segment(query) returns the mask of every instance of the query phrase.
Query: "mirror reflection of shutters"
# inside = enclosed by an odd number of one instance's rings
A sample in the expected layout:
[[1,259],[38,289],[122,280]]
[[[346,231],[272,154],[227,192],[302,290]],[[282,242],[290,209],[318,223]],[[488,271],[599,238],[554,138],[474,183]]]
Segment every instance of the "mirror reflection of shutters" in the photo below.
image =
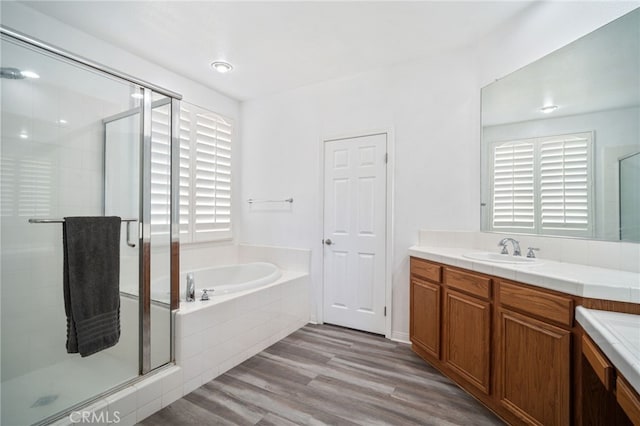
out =
[[514,228],[533,229],[535,225],[534,163],[534,146],[532,142],[523,141],[521,142],[509,142],[494,145],[493,158],[493,227],[497,229],[502,228]]
[[586,133],[547,138],[540,141],[540,176],[539,183],[541,228],[545,230],[554,229],[568,229],[578,231],[590,231],[589,202],[590,184],[589,180],[590,134]]

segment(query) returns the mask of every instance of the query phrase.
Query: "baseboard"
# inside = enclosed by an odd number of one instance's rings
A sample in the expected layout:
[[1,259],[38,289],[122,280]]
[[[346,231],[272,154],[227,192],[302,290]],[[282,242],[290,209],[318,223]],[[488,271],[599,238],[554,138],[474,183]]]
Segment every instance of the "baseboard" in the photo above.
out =
[[404,332],[394,332],[392,331],[390,340],[402,343],[409,344],[411,343],[409,334]]

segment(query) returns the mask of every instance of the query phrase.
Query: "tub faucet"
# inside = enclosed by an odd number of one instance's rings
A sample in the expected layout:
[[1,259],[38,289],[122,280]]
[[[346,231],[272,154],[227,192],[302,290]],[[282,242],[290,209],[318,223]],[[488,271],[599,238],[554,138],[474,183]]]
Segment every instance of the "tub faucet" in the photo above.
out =
[[195,283],[194,274],[192,273],[188,273],[187,275],[186,302],[191,302],[195,301]]
[[508,242],[511,242],[513,247],[513,256],[521,256],[521,250],[518,241],[512,238],[503,238],[498,244],[498,246],[502,247],[501,255],[502,254],[508,254],[507,245]]

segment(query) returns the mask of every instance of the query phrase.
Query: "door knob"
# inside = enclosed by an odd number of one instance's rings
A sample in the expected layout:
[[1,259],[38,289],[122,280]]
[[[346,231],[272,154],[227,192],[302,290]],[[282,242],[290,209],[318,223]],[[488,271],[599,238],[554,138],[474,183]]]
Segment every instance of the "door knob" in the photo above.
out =
[[334,243],[330,240],[332,239],[327,239],[322,242],[325,242],[323,243],[327,245],[331,245]]

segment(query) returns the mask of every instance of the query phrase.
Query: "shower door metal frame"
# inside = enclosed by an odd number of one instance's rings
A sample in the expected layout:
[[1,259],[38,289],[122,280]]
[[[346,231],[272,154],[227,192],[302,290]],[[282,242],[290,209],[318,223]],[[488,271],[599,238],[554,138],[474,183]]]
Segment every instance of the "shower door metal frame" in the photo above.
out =
[[[170,230],[171,238],[171,248],[170,291],[171,311],[179,308],[179,138],[179,101],[183,98],[180,94],[111,68],[19,32],[6,26],[0,25],[0,34],[50,55],[66,60],[74,64],[138,86],[143,90],[144,95],[141,119],[143,123],[141,137],[141,193],[142,203],[140,211],[139,241],[140,275],[139,289],[140,287],[140,345],[139,350],[140,358],[139,371],[142,376],[150,371],[150,307],[151,303],[150,292],[150,170],[151,148],[151,94],[155,92],[170,98],[172,115],[171,126],[171,184],[170,197],[172,205]],[[173,334],[173,315],[171,325],[171,335],[170,362],[175,361],[175,354]]]

